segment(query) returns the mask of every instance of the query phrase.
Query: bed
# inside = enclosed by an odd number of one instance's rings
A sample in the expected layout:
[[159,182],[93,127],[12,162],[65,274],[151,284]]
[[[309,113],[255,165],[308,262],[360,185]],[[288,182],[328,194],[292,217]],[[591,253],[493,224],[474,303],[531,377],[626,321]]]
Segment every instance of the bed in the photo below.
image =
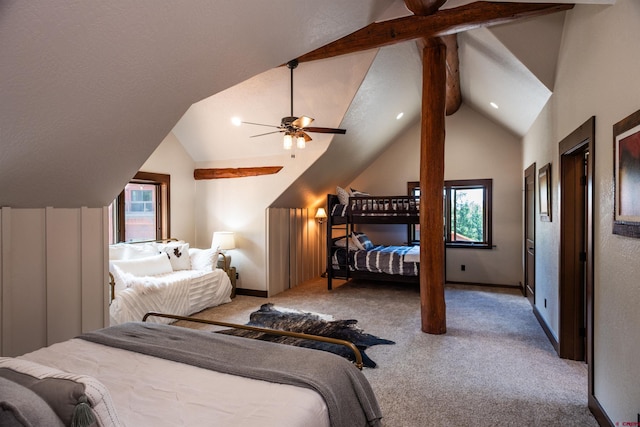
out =
[[329,214],[327,220],[327,286],[331,291],[333,278],[346,279],[359,278],[373,280],[419,283],[419,246],[404,245],[390,246],[374,245],[365,233],[356,231],[357,226],[363,224],[419,224],[419,196],[374,196],[353,190],[349,192],[337,186],[337,194],[327,194],[327,210]]
[[[197,426],[201,425],[232,426],[379,426],[381,415],[376,399],[365,377],[352,363],[331,353],[168,325],[144,322],[132,322],[84,334],[78,337],[14,358],[0,358],[0,385],[18,375],[26,375],[39,381],[65,381],[76,386],[82,384],[82,393],[68,393],[66,415],[88,405],[99,426]],[[7,399],[4,388],[0,396],[0,425],[4,411],[2,401]],[[28,416],[34,416],[34,404],[29,402]],[[222,324],[241,327],[245,325]]]

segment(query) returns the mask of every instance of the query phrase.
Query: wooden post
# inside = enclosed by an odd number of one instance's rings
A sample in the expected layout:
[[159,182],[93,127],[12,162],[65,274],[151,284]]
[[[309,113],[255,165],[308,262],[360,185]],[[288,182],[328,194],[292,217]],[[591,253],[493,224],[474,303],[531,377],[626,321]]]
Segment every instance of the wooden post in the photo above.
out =
[[446,46],[436,39],[432,38],[427,40],[423,49],[423,81],[421,133],[420,184],[421,191],[420,206],[420,283],[422,331],[427,333],[436,334],[446,333],[446,314],[444,294],[444,241],[443,200],[446,87]]

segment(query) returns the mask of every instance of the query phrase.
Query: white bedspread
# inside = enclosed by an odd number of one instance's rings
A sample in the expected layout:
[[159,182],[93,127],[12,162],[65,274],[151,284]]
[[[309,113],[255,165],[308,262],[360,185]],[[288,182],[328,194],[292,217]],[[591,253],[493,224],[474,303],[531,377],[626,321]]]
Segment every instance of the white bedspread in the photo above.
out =
[[[115,325],[131,321],[140,321],[147,312],[152,311],[182,315],[189,315],[207,308],[229,302],[232,286],[226,272],[220,268],[212,271],[184,270],[157,276],[137,277],[126,273],[120,274],[119,280],[124,282],[123,289],[116,291],[116,297],[110,305],[110,324]],[[160,323],[169,323],[173,320],[160,318],[150,318],[149,321]]]
[[125,426],[174,427],[178,426],[261,427],[329,427],[328,411],[322,397],[313,390],[240,377],[220,373],[78,339],[72,339],[19,357],[69,372],[92,376],[107,387],[119,417]]
[[404,256],[404,262],[410,262],[419,263],[420,261],[420,247],[421,246],[417,245],[411,248]]

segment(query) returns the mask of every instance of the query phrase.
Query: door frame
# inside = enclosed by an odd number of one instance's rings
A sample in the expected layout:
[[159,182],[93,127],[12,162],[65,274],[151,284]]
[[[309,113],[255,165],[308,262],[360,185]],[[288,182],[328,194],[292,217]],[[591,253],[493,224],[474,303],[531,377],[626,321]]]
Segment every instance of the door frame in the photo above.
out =
[[[534,300],[530,302],[535,308],[535,247],[536,239],[535,237],[536,221],[535,211],[536,207],[536,164],[535,162],[525,169],[524,174],[524,228],[523,246],[524,252],[524,280],[522,290],[524,296],[528,298],[527,283],[530,278],[533,282],[533,294]],[[533,216],[533,234],[534,249],[533,268],[530,270],[534,273],[532,278],[528,277],[529,268],[528,263],[527,249],[528,231],[528,216],[530,212]],[[529,205],[527,195],[527,178],[532,177],[534,190],[533,205],[532,210]]]
[[565,208],[568,204],[566,191],[563,190],[565,175],[563,168],[563,156],[570,156],[577,151],[586,149],[589,153],[586,166],[586,209],[585,224],[586,232],[585,253],[585,277],[586,345],[584,356],[588,369],[589,394],[590,398],[594,395],[593,375],[594,371],[593,354],[594,294],[594,250],[593,246],[594,226],[595,121],[594,115],[578,128],[562,140],[559,144],[560,166],[560,212],[559,309],[560,324],[559,331],[559,357],[564,358],[574,358],[576,337],[580,335],[579,326],[576,320],[579,315],[574,308],[576,299],[580,292],[575,283],[564,274],[566,265],[575,264],[577,254],[569,249],[570,241],[575,230],[571,227],[571,223]]

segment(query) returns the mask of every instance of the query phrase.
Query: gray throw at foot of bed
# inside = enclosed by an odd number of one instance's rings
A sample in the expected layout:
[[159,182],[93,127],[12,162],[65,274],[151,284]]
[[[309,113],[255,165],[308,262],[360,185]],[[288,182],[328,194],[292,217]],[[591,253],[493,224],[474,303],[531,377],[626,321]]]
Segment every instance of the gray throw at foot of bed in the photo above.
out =
[[[265,328],[297,332],[351,341],[361,351],[364,367],[375,368],[377,364],[365,354],[365,350],[370,346],[382,344],[396,344],[392,341],[380,338],[364,332],[356,326],[357,320],[352,319],[346,320],[324,320],[318,314],[286,309],[280,309],[271,303],[266,303],[261,306],[259,310],[251,313],[248,325]],[[240,329],[231,329],[218,332],[224,334],[245,337],[284,344],[327,351],[334,353],[353,361],[354,357],[352,351],[341,345],[268,334]]]
[[150,323],[132,322],[83,334],[77,338],[106,345],[234,375],[312,389],[319,393],[324,399],[328,409],[331,427],[353,427],[380,426],[381,413],[378,403],[369,383],[360,370],[347,361],[332,354],[301,348],[177,327]]

